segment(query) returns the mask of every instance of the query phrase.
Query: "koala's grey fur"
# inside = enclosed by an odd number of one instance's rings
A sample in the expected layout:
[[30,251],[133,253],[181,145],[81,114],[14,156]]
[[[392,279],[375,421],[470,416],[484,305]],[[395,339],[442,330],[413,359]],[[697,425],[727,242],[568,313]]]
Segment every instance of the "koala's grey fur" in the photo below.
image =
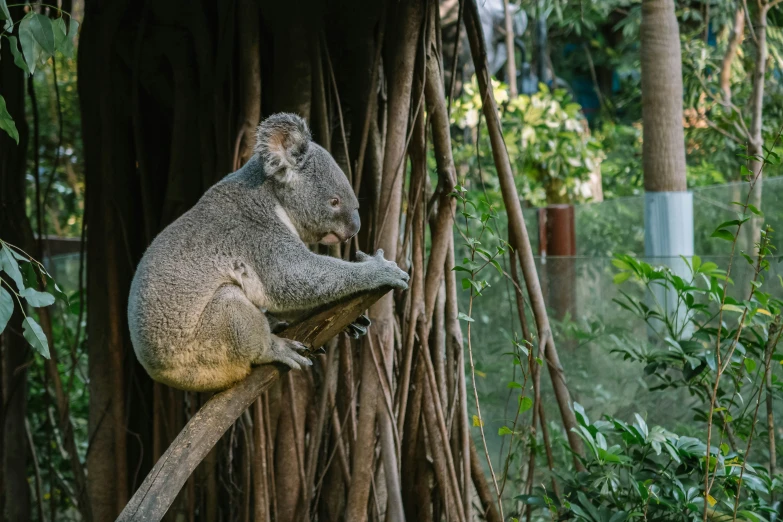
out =
[[380,250],[373,256],[357,253],[358,262],[353,263],[311,252],[305,243],[348,241],[359,229],[358,202],[348,181],[329,153],[312,141],[305,121],[292,114],[275,114],[258,126],[256,153],[246,165],[211,187],[195,206],[157,235],[141,260],[131,286],[128,311],[131,339],[138,359],[153,379],[181,389],[200,391],[221,390],[246,377],[252,365],[278,361],[297,369],[312,362],[300,353],[306,348],[302,344],[272,335],[265,312],[282,313],[307,310],[356,293],[386,285],[404,290],[409,276],[393,262],[385,260]]

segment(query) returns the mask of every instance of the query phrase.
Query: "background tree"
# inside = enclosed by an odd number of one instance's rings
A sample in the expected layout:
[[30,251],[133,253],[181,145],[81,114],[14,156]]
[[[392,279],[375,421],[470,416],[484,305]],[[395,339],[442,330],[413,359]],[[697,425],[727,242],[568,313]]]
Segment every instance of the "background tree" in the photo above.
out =
[[[2,423],[2,477],[0,490],[4,517],[9,520],[28,520],[31,516],[30,491],[27,480],[27,463],[28,447],[25,429],[25,420],[27,416],[27,363],[32,354],[22,335],[22,313],[17,309],[0,340],[2,344],[2,394],[3,400]],[[19,139],[18,143],[5,132],[0,132],[0,228],[3,232],[3,239],[30,251],[34,245],[33,231],[27,218],[26,199],[26,160],[28,140],[28,129],[25,117],[25,101],[26,81],[24,72],[14,64],[9,45],[0,47],[0,91],[5,101],[6,108],[15,121]],[[13,7],[11,12],[18,20],[22,15],[22,7]]]
[[[736,149],[748,142],[752,111],[762,107],[761,137],[770,144],[779,121],[780,11],[771,4],[719,2],[683,4],[595,0],[576,3],[539,2],[528,13],[538,21],[515,38],[521,95],[515,98],[487,73],[502,75],[510,39],[501,30],[516,1],[487,3],[467,0],[321,4],[317,2],[142,2],[87,0],[83,17],[80,2],[57,4],[85,21],[78,65],[80,106],[74,98],[77,71],[59,53],[25,81],[8,41],[20,28],[2,35],[0,90],[22,139],[28,135],[26,164],[10,140],[0,141],[0,238],[27,244],[48,263],[47,234],[85,236],[87,296],[74,278],[70,309],[34,312],[51,339],[51,361],[34,356],[18,335],[18,317],[3,335],[3,498],[10,518],[113,520],[182,427],[210,397],[176,391],[150,381],[131,350],[125,316],[128,285],[146,244],[214,183],[252,155],[255,127],[264,116],[286,109],[307,117],[316,140],[333,153],[360,195],[363,229],[354,242],[330,254],[348,257],[380,246],[411,274],[411,287],[373,305],[371,334],[359,342],[341,335],[316,360],[314,371],[289,373],[242,414],[185,484],[167,517],[206,520],[372,519],[408,520],[548,518],[544,505],[576,520],[598,519],[591,507],[613,514],[645,504],[636,478],[655,472],[669,506],[656,505],[656,516],[684,513],[695,500],[678,496],[682,485],[665,478],[670,460],[633,461],[627,482],[603,482],[619,489],[597,491],[594,481],[624,473],[594,433],[608,429],[571,400],[625,409],[637,399],[619,386],[638,388],[643,373],[613,371],[611,379],[586,381],[581,368],[619,368],[605,339],[617,338],[625,357],[660,370],[645,378],[700,393],[692,353],[678,360],[632,325],[611,318],[593,319],[611,305],[605,279],[624,280],[653,269],[622,258],[617,276],[603,260],[585,261],[593,270],[572,285],[574,294],[600,306],[549,322],[535,272],[528,206],[591,200],[587,179],[600,168],[607,197],[640,193],[648,180],[665,198],[682,197],[688,187],[741,179]],[[580,248],[603,258],[620,245],[640,245],[643,232],[637,199],[580,207]],[[778,311],[763,291],[756,300],[728,301],[756,321],[741,342],[754,353],[737,363],[737,376],[753,364],[766,370],[774,339],[764,318]],[[601,432],[622,442],[619,459],[650,451],[660,440],[627,439],[647,426],[637,420],[632,428]],[[777,493],[771,484],[767,490],[743,488],[741,506],[764,511]],[[764,74],[755,76],[760,6],[766,5],[767,51]],[[732,411],[740,439],[753,433],[755,421],[721,395],[715,404]],[[35,4],[11,9],[13,20],[40,13],[57,20],[57,8]],[[720,279],[719,271],[702,262],[677,275]],[[738,488],[729,474],[712,490],[722,504]],[[679,448],[671,458],[698,462],[707,446]],[[661,206],[670,225],[681,231],[680,217]],[[543,364],[550,370],[555,394],[540,377]],[[688,423],[688,436],[697,436],[704,426]],[[681,47],[684,76],[673,68]],[[770,397],[780,394],[772,371]],[[697,464],[686,468],[688,477],[699,475]],[[764,255],[749,241],[740,248]],[[686,290],[700,304],[703,291]],[[720,393],[734,390],[725,378]],[[755,471],[747,484],[765,478]]]

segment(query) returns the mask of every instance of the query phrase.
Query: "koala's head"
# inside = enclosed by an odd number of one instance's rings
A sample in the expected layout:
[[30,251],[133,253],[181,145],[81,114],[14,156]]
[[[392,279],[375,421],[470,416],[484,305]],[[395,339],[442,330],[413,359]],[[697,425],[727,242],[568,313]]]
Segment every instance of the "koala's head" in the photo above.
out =
[[259,154],[265,173],[278,200],[304,242],[309,243],[335,244],[346,241],[355,235],[360,229],[359,206],[358,201],[346,176],[329,153],[311,140],[311,135],[305,121],[295,114],[279,113],[271,116],[261,123],[257,131],[257,141],[255,152]]

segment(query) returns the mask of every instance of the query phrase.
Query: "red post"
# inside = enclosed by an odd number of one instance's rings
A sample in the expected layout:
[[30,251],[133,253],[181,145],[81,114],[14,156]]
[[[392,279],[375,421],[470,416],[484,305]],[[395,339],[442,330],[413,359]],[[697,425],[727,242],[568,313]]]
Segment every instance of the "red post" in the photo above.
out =
[[568,314],[575,320],[576,308],[576,268],[575,264],[576,248],[575,214],[573,205],[561,204],[555,204],[539,209],[539,253],[542,257],[542,266],[544,264],[545,284],[547,304],[553,311],[556,319],[562,319]]

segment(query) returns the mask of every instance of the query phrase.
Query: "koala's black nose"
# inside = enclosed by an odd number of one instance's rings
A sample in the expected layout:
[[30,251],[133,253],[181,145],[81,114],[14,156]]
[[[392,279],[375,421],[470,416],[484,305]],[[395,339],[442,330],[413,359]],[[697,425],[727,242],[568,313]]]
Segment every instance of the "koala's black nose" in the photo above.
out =
[[349,237],[352,237],[356,235],[360,229],[361,225],[361,222],[358,209],[354,209],[351,215],[351,232]]

